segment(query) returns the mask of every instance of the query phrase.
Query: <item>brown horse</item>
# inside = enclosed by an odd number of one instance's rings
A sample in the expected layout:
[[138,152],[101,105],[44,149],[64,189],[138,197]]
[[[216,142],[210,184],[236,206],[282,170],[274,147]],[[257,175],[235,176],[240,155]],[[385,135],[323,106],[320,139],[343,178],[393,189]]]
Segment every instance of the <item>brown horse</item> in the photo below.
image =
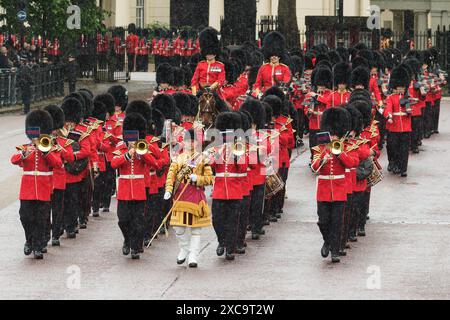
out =
[[216,100],[214,96],[211,92],[204,92],[199,99],[199,105],[198,112],[196,117],[196,121],[201,121],[205,128],[209,128],[213,126],[216,118],[219,113],[216,107]]

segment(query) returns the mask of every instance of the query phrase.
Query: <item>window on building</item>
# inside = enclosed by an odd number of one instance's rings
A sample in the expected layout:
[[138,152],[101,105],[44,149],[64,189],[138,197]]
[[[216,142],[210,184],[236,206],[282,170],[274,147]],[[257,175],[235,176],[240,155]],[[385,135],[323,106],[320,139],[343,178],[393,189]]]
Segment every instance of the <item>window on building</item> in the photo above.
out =
[[144,8],[145,0],[136,0],[136,26],[140,28],[143,28],[144,26]]

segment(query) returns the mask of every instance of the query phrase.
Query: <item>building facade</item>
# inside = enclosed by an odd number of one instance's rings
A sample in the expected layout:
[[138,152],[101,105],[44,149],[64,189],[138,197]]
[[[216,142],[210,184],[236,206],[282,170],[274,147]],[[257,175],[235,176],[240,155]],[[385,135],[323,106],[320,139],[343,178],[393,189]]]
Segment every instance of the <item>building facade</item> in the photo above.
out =
[[[109,27],[118,26],[126,26],[130,23],[134,23],[138,26],[144,27],[150,24],[157,22],[170,26],[171,16],[171,1],[167,0],[98,0],[99,6],[111,12],[111,16],[104,23]],[[297,19],[300,31],[305,29],[305,16],[312,15],[336,15],[337,0],[296,0]],[[220,30],[220,18],[224,16],[225,0],[209,0],[209,7],[204,9],[209,11],[208,25]],[[368,9],[370,5],[370,0],[344,0],[344,16],[368,16]],[[262,16],[277,16],[278,4],[279,0],[256,0],[257,12],[257,20]],[[196,0],[184,0],[187,2]]]

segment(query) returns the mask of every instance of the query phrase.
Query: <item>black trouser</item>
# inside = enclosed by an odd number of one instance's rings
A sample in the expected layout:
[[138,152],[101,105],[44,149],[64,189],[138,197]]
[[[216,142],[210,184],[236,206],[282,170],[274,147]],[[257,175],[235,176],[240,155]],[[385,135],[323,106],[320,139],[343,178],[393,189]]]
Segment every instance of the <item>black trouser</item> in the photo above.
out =
[[21,222],[25,232],[25,237],[28,244],[33,251],[41,251],[45,247],[46,227],[45,228],[46,221],[46,217],[50,214],[51,206],[51,202],[42,201],[34,200],[20,200],[20,206],[19,213]]
[[213,226],[217,236],[219,244],[225,247],[227,253],[231,254],[235,252],[237,244],[238,224],[239,216],[239,212],[241,208],[241,200],[221,200],[213,199],[212,206],[212,212]]
[[426,102],[426,106],[423,110],[423,124],[424,136],[425,138],[429,138],[432,132],[432,109],[431,102]]
[[271,196],[273,197],[264,200],[263,217],[263,223],[270,219],[270,217],[275,216],[274,201],[274,196]]
[[297,115],[298,121],[298,131],[297,133],[300,139],[303,139],[305,129],[305,125],[308,120],[305,115],[302,109],[298,109]]
[[361,205],[361,209],[359,213],[360,215],[358,221],[358,228],[364,230],[369,212],[370,198],[371,192],[367,190],[363,192],[362,191]]
[[379,136],[380,137],[378,145],[380,149],[382,149],[384,145],[386,134],[386,120],[383,116],[383,115],[378,112],[376,112],[375,118],[378,122]]
[[400,173],[405,173],[407,172],[409,152],[410,148],[411,138],[411,132],[388,132],[387,146],[389,162],[395,167],[399,169]]
[[22,101],[24,106],[23,108],[23,112],[26,114],[30,112],[31,96],[28,94],[22,94]]
[[142,249],[143,244],[144,226],[144,219],[145,201],[123,201],[119,200],[118,203],[117,216],[118,214],[118,224],[122,232],[124,239],[125,243],[129,244],[131,250],[136,251],[136,252]]
[[153,194],[149,194],[148,189],[147,190],[147,197],[145,210],[144,227],[144,239],[150,239],[154,234],[159,226],[158,222],[160,221],[160,217],[162,210],[160,194],[159,193]]
[[135,54],[128,54],[128,71],[130,72],[134,72],[134,64]]
[[263,225],[263,209],[264,203],[265,183],[260,185],[255,185],[252,192],[251,197],[250,213],[251,221],[251,227],[252,233],[256,233],[262,229]]
[[347,241],[349,237],[350,224],[352,216],[353,195],[354,194],[347,194],[347,201],[345,205],[343,218],[342,227],[341,239],[340,248],[342,250],[344,250],[347,243]]
[[317,202],[317,210],[319,219],[318,224],[320,230],[323,237],[324,242],[329,245],[330,245],[331,251],[333,255],[338,255],[340,248],[341,237],[342,221],[342,217],[344,213],[344,209],[346,202],[342,201],[336,202]]
[[113,169],[108,161],[106,163],[106,170],[103,174],[104,188],[105,188],[103,194],[101,194],[101,203],[103,208],[105,209],[109,209],[111,201],[112,194],[114,194],[116,174],[114,169]]
[[354,192],[352,198],[352,207],[349,225],[349,236],[354,237],[356,236],[356,232],[359,226],[359,220],[362,215],[361,211],[362,211],[363,207],[364,197],[364,192]]
[[275,214],[280,213],[283,209],[285,200],[286,188],[286,184],[288,176],[288,172],[289,168],[288,168],[283,165],[283,166],[279,168],[278,173],[280,176],[285,185],[283,189],[274,196],[274,206]]
[[64,193],[64,207],[63,211],[64,227],[67,233],[75,233],[77,225],[77,220],[82,210],[81,201],[81,194],[82,182],[66,184],[66,189]]
[[418,149],[421,138],[422,124],[422,116],[413,116],[412,119],[412,125],[411,142],[411,146],[412,150]]
[[65,190],[54,189],[51,200],[51,212],[52,222],[51,226],[52,236],[53,239],[59,239],[63,233],[64,229],[64,196]]
[[88,172],[88,176],[84,178],[81,182],[81,196],[80,194],[81,209],[78,216],[79,224],[84,224],[87,222],[87,218],[88,214],[86,214],[87,209],[88,210],[90,211],[90,202],[89,197],[91,188],[90,183],[91,185],[90,176]]
[[237,246],[242,248],[244,246],[247,229],[249,222],[250,205],[251,199],[250,195],[248,196],[244,196],[244,197],[241,202],[241,207],[239,215],[238,228],[238,235]]
[[70,81],[68,82],[69,86],[69,93],[72,93],[76,91],[76,81]]
[[439,99],[437,100],[435,100],[435,104],[434,107],[432,107],[433,112],[431,113],[433,114],[432,121],[432,131],[437,133],[439,125],[440,108],[440,104],[441,100]]
[[110,193],[105,191],[107,191],[105,181],[107,173],[106,171],[101,171],[103,172],[100,172],[98,177],[94,180],[94,187],[92,199],[92,211],[94,212],[98,212],[100,207],[104,207],[102,203],[102,199],[104,198],[105,193]]
[[311,161],[312,163],[313,155],[312,148],[316,146],[317,146],[317,133],[321,131],[320,130],[316,130],[310,129],[309,132],[309,146],[311,154]]

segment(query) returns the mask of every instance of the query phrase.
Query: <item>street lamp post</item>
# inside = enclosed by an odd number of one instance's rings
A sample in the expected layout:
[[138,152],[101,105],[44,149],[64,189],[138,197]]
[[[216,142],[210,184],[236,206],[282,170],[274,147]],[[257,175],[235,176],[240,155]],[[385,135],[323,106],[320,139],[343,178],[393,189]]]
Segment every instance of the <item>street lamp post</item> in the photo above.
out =
[[344,23],[343,19],[344,15],[343,6],[343,0],[339,0],[338,3],[338,35],[337,46],[339,47],[343,47],[344,45],[344,38],[343,33]]

